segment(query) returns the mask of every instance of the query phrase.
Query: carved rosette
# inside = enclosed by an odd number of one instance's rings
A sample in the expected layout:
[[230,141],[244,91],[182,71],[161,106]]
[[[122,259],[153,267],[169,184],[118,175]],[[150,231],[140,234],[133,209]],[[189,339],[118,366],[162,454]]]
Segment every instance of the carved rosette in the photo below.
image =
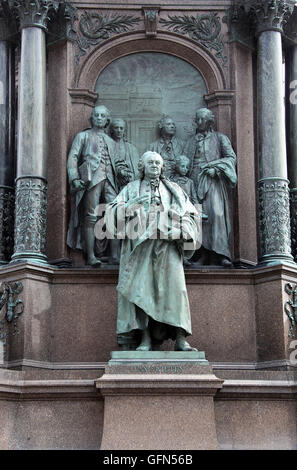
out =
[[14,195],[14,189],[6,186],[0,186],[0,264],[8,262],[13,252],[14,238],[13,240],[14,222],[14,204],[15,200]]
[[259,202],[259,228],[261,261],[286,260],[292,261],[291,248],[290,216],[289,195],[288,180],[275,177],[270,178],[264,178],[258,182]]
[[55,2],[48,0],[17,0],[14,4],[14,8],[16,9],[17,15],[19,19],[21,28],[28,27],[39,27],[46,30],[49,17],[49,10],[53,7]]
[[297,261],[297,188],[295,188],[290,190],[290,200],[291,222],[291,232],[292,252],[295,261]]
[[47,208],[47,184],[45,179],[37,177],[19,177],[16,183],[16,191],[15,230],[14,234],[15,238],[15,247],[12,259],[26,258],[26,256],[34,257],[38,259],[45,259],[46,226]]
[[236,8],[244,10],[250,17],[252,21],[256,24],[257,34],[259,34],[264,31],[269,31],[273,30],[283,32],[283,27],[292,13],[294,8],[294,2],[290,0],[238,0],[236,3]]

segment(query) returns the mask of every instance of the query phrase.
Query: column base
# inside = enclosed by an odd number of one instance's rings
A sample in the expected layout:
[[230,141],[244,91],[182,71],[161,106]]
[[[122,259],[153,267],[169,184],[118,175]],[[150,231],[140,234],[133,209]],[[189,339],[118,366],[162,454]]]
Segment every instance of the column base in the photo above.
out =
[[279,255],[276,254],[272,255],[265,255],[261,257],[257,266],[259,267],[264,266],[272,266],[282,264],[296,267],[297,264],[294,260],[293,256],[285,255]]
[[[210,449],[215,450],[219,448],[216,431],[213,397],[222,386],[223,380],[217,378],[213,373],[212,368],[199,352],[196,359],[194,352],[181,352],[181,359],[176,358],[177,353],[168,351],[154,352],[149,359],[149,353],[145,353],[145,358],[141,352],[134,351],[134,359],[124,359],[128,352],[123,353],[123,359],[120,358],[121,353],[117,352],[109,362],[104,375],[96,381],[96,387],[104,398],[104,425],[101,450],[159,450]],[[201,366],[201,360],[206,364]]]
[[48,259],[47,261],[47,256],[42,254],[31,252],[25,252],[23,253],[15,253],[11,258],[11,260],[9,264],[13,264],[21,262],[24,263],[24,262],[37,264],[45,266],[49,266]]

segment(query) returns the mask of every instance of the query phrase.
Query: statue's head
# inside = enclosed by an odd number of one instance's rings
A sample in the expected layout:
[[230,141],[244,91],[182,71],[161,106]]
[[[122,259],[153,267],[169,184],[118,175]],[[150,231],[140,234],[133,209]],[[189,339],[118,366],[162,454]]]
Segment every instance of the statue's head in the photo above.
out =
[[92,126],[92,127],[105,128],[110,124],[111,119],[110,112],[107,107],[103,105],[99,105],[95,107],[94,106],[90,119]]
[[197,130],[200,132],[208,131],[208,130],[212,129],[214,124],[215,120],[214,114],[207,108],[201,108],[196,111],[196,116],[195,121],[197,125]]
[[158,123],[158,128],[161,136],[170,137],[174,136],[176,133],[176,126],[174,121],[170,116],[166,115],[167,116],[163,116]]
[[187,156],[183,155],[181,155],[176,158],[176,170],[181,176],[185,176],[188,174],[190,167],[190,160]]
[[164,172],[165,168],[164,161],[160,154],[156,152],[150,151],[146,151],[140,158],[138,164],[138,168],[140,176],[140,179],[142,179],[146,176],[149,178],[156,178],[161,176]]
[[126,131],[127,126],[125,120],[120,118],[116,118],[112,120],[110,126],[110,131],[111,137],[117,140],[120,140],[124,138]]

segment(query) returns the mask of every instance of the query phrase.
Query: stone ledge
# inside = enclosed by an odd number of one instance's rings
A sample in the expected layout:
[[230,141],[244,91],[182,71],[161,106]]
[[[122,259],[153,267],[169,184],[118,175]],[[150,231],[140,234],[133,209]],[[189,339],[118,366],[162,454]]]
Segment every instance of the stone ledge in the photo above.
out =
[[[55,284],[88,284],[92,283],[97,284],[117,284],[118,278],[118,270],[106,268],[96,269],[87,267],[65,268],[59,268],[49,265],[42,266],[37,264],[19,262],[0,266],[0,280],[10,277],[14,279],[17,275],[18,279],[22,278],[38,280]],[[253,285],[280,279],[285,280],[290,280],[297,275],[297,265],[280,264],[273,266],[264,266],[254,267],[250,269],[226,269],[213,267],[206,267],[198,269],[186,269],[185,273],[187,284],[228,284],[233,285],[242,284]]]
[[270,398],[297,399],[297,381],[290,380],[286,381],[276,380],[229,380],[225,380],[222,388],[214,399],[220,400],[221,399],[254,399],[259,398],[263,399],[267,398],[272,399]]
[[222,387],[223,380],[216,378],[213,374],[209,375],[182,375],[178,376],[173,374],[153,374],[155,375],[143,374],[136,375],[130,374],[116,374],[108,375],[106,374],[96,381],[96,386],[100,391],[103,396],[113,395],[164,395],[168,394],[173,395],[189,395],[194,396],[201,395],[212,396],[216,393],[218,389]]

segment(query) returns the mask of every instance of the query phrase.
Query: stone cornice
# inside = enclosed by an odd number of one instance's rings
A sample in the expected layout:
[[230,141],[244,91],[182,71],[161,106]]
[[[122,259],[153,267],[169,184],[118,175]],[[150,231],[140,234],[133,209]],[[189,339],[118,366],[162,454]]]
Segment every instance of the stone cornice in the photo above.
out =
[[283,32],[283,28],[294,9],[295,1],[291,0],[235,0],[233,8],[236,11],[244,11],[247,16],[256,27],[256,34],[258,35],[265,31],[276,31]]

